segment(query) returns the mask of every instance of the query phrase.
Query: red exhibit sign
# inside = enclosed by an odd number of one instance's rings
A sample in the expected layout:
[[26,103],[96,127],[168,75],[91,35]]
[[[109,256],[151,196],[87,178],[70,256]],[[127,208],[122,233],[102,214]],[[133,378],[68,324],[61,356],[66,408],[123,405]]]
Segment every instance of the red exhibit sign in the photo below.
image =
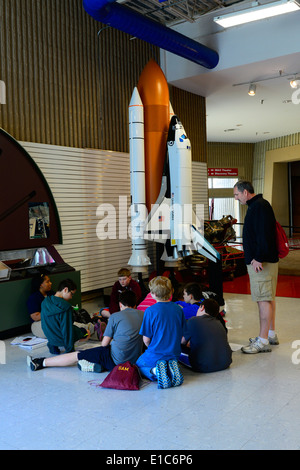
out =
[[208,168],[208,175],[209,177],[216,176],[220,176],[225,177],[225,176],[229,177],[238,176],[238,168]]

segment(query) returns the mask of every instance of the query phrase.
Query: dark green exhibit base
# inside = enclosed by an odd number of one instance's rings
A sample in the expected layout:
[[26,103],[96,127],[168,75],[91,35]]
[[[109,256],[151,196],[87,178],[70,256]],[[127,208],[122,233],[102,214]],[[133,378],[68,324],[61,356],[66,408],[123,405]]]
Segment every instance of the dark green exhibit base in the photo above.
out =
[[[25,279],[10,281],[4,281],[0,282],[0,340],[6,339],[21,334],[31,332],[30,324],[31,325],[26,305],[27,300],[31,293],[31,288],[32,278],[27,278]],[[80,271],[68,271],[68,272],[53,274],[49,274],[52,284],[52,289],[56,292],[59,282],[67,278],[73,279],[77,286],[77,290],[71,301],[72,306],[78,305],[81,309],[81,294]]]

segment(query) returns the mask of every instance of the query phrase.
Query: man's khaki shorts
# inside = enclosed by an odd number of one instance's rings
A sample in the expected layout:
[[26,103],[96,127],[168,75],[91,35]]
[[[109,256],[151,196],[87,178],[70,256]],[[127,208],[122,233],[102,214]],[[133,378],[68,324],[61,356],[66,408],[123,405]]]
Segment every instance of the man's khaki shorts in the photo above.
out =
[[276,294],[277,281],[278,275],[278,263],[267,263],[263,262],[263,270],[256,273],[251,265],[247,265],[248,275],[249,273],[250,282],[251,296],[253,301],[274,301]]

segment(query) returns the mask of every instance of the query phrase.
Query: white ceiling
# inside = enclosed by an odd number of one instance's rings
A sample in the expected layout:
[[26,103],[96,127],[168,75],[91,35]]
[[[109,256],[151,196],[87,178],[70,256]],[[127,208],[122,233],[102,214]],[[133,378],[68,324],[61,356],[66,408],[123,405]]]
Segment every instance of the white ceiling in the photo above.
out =
[[[218,66],[211,71],[166,52],[162,53],[162,67],[167,77],[168,82],[183,89],[206,97],[207,123],[207,141],[232,142],[257,142],[300,132],[300,105],[292,102],[293,96],[300,101],[300,89],[295,91],[290,87],[289,80],[295,73],[300,72],[300,11],[273,18],[231,28],[225,30],[213,21],[213,17],[221,14],[226,8],[226,13],[233,10],[239,10],[253,5],[243,1],[202,16],[193,23],[185,22],[175,26],[174,29],[218,51],[220,58]],[[256,94],[253,98],[248,95],[249,84],[253,81],[256,85]],[[245,85],[233,86],[244,82]]]
[[[300,76],[300,11],[231,28],[225,30],[213,21],[214,16],[234,11],[253,7],[252,0],[116,0],[152,19],[158,21],[211,48],[219,53],[220,59],[218,66],[214,70],[209,70],[161,49],[161,66],[170,84],[199,95],[206,97],[207,125],[207,141],[232,142],[257,142],[300,132],[300,104],[293,103],[293,98],[300,101],[300,89],[295,91],[289,86],[289,80],[298,71]],[[248,96],[249,82],[256,83],[256,95],[252,97]],[[259,4],[268,3],[273,0],[259,0]],[[241,83],[246,84],[234,86]]]
[[[300,72],[300,54],[292,54],[279,59],[271,59],[253,64],[246,65],[219,72],[212,72],[195,77],[191,80],[187,79],[185,86],[191,90],[201,90],[201,94],[206,97],[207,125],[207,135],[208,141],[237,142],[256,142],[300,132],[300,104],[294,104],[292,100],[300,100],[300,91],[294,90],[290,87],[289,79],[293,77],[293,72]],[[256,83],[256,96],[248,96],[249,81]],[[278,77],[268,80],[264,79],[268,77]],[[235,86],[233,85],[246,82],[246,84]],[[283,70],[281,76],[279,70]],[[263,81],[254,82],[259,79]]]

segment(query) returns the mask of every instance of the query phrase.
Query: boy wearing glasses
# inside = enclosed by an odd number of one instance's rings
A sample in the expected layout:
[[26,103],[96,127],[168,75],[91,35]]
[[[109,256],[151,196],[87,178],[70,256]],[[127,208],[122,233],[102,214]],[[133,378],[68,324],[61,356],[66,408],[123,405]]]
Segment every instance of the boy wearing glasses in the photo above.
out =
[[74,344],[79,340],[89,338],[90,332],[84,328],[80,328],[74,325],[73,324],[73,312],[72,307],[69,303],[76,291],[77,287],[75,283],[70,279],[64,279],[59,285],[56,293],[52,296],[45,298],[41,306],[41,315],[42,329],[48,341],[48,347],[51,354],[60,354],[60,350],[59,347],[64,347],[67,354],[68,353],[74,351]]

